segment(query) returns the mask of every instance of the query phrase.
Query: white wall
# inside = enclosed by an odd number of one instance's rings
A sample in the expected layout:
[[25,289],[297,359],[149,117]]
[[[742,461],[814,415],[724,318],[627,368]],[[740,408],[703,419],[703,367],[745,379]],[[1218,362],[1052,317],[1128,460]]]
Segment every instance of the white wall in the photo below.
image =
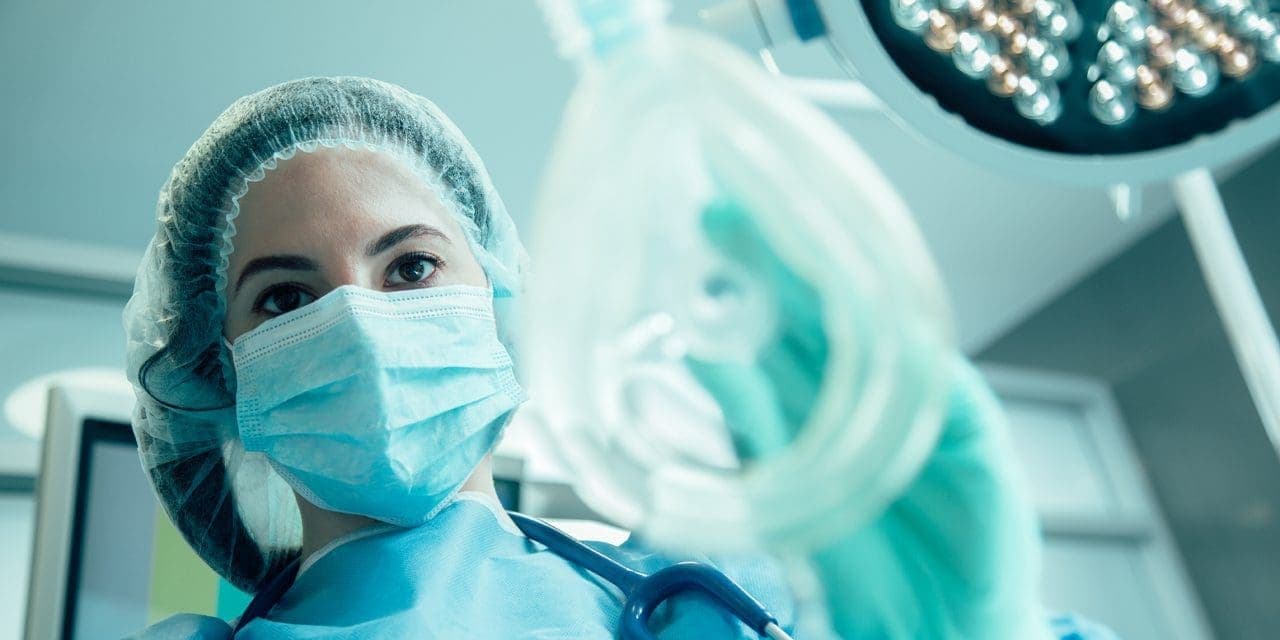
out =
[[[123,370],[125,341],[121,318],[123,301],[0,288],[0,405],[22,383],[36,376],[70,368],[87,367],[111,367]],[[0,408],[0,474],[22,468],[34,452],[34,440],[14,431]]]
[[169,170],[216,115],[238,97],[285,80],[312,75],[368,75],[398,83],[437,101],[458,123],[486,159],[502,193],[520,210],[527,205],[571,82],[572,70],[557,58],[534,2],[502,0],[390,0],[378,3],[217,1],[164,3],[124,0],[111,2],[5,2],[0,7],[0,81],[6,93],[0,111],[0,230],[73,239],[141,250],[153,231],[156,195]]
[[[0,81],[6,97],[0,104],[0,231],[106,244],[140,253],[151,234],[156,193],[174,163],[215,116],[235,98],[277,82],[306,75],[361,74],[394,81],[437,101],[460,125],[484,157],[519,226],[526,228],[536,186],[574,76],[569,65],[558,59],[534,0],[397,0],[360,4],[330,0],[183,2],[0,2]],[[1150,213],[1128,224],[1116,220],[1101,190],[1069,189],[1000,176],[937,149],[884,115],[838,114],[838,119],[880,163],[914,210],[951,291],[962,343],[976,349],[1166,216],[1168,200],[1162,188],[1151,190]],[[784,71],[807,76],[844,77],[821,46],[784,46],[776,55]],[[718,0],[677,0],[675,20],[694,24],[698,8]]]

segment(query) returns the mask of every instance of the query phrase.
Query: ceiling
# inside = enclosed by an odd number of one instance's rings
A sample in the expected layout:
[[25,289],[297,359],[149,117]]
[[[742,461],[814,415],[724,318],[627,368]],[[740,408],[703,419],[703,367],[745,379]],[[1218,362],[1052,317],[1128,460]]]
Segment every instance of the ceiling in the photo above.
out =
[[[124,0],[109,3],[13,2],[0,4],[0,80],[7,96],[0,106],[0,234],[93,245],[139,254],[152,234],[155,197],[171,166],[222,108],[239,96],[283,80],[306,75],[360,74],[397,82],[438,102],[473,140],[523,230],[530,226],[529,206],[573,79],[571,68],[556,56],[534,1],[472,0],[467,2],[398,0],[360,6],[335,1],[162,3]],[[1044,185],[994,174],[921,141],[882,113],[853,112],[833,114],[883,169],[913,209],[949,289],[962,342],[971,351],[979,349],[1169,215],[1169,196],[1164,188],[1148,188],[1146,213],[1126,223],[1117,219],[1104,192]],[[777,52],[783,71],[802,76],[842,77],[822,48],[794,44]],[[677,2],[675,21],[693,23],[701,2]]]

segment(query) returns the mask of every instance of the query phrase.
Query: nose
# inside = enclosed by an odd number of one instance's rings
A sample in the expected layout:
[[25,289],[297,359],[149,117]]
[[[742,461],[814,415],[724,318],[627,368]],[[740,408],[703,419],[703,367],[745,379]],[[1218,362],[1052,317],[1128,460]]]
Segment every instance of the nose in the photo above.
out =
[[331,262],[325,269],[325,278],[332,290],[344,286],[353,286],[380,291],[384,280],[373,265],[367,265],[354,258],[344,258]]

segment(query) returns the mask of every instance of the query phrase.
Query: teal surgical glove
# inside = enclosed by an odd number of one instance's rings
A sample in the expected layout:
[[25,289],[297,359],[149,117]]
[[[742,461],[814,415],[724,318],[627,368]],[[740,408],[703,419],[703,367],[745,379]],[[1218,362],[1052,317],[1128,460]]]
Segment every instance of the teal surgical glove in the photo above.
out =
[[907,490],[874,522],[812,555],[812,562],[824,586],[834,628],[846,639],[877,638],[1037,639],[1050,637],[1038,599],[1040,543],[1033,509],[1022,494],[1002,412],[993,394],[970,364],[956,357],[956,381],[943,434],[933,454]]
[[708,206],[703,215],[703,229],[710,243],[731,259],[741,264],[764,282],[774,298],[774,306],[782,312],[776,317],[775,340],[760,351],[754,363],[714,362],[691,357],[686,360],[686,366],[719,403],[738,455],[745,460],[759,460],[788,445],[808,419],[809,411],[821,385],[821,374],[828,355],[828,344],[822,327],[821,308],[815,290],[781,263],[744,212],[732,201],[717,201]]
[[[835,631],[846,639],[980,639],[1037,640],[1051,636],[1038,600],[1039,538],[1033,509],[1022,493],[1002,413],[991,391],[970,364],[958,353],[953,360],[954,382],[943,432],[934,450],[907,488],[879,517],[809,556],[822,584]],[[751,363],[706,362],[691,358],[686,365],[719,403],[738,454],[747,461],[760,459],[788,445],[805,423],[820,386],[828,352],[819,300],[811,287],[779,261],[746,215],[731,202],[718,202],[707,208],[702,225],[710,242],[730,258],[753,270],[772,290],[778,311],[775,340]]]

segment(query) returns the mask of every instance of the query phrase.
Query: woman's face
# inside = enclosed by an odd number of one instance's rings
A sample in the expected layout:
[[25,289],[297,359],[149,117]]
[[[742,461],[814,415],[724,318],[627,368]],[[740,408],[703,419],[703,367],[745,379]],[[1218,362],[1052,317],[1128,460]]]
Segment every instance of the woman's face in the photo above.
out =
[[266,174],[266,179],[252,184],[247,194],[239,201],[241,212],[235,223],[234,249],[229,258],[224,335],[232,341],[268,319],[313,302],[338,286],[353,285],[375,290],[391,291],[458,284],[486,287],[487,278],[470,249],[462,229],[433,191],[400,160],[376,151],[321,148],[312,153],[299,153]]

